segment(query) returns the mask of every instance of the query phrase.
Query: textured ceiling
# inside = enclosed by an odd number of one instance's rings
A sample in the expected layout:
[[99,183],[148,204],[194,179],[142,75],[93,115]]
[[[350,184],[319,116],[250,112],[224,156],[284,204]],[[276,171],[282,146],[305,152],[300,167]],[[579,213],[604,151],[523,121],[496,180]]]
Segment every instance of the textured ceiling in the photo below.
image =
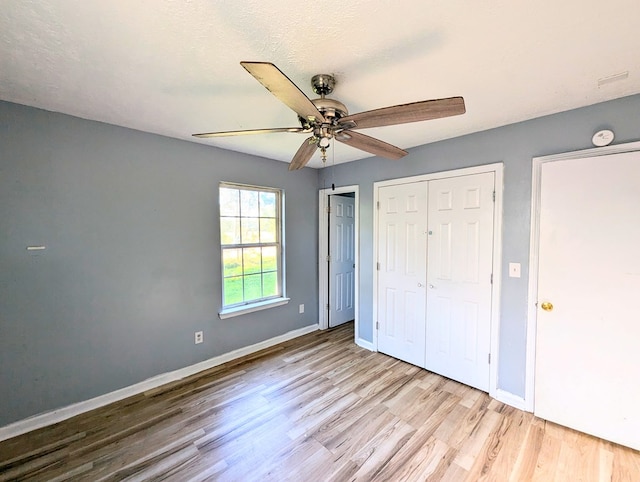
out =
[[[288,162],[306,136],[288,133],[203,140],[190,137],[195,132],[298,126],[295,114],[271,95],[238,64],[240,60],[273,62],[312,98],[310,83],[312,74],[333,73],[338,81],[332,96],[345,104],[351,113],[402,103],[460,95],[466,99],[467,114],[457,117],[362,131],[403,149],[640,92],[640,2],[636,0],[582,0],[498,1],[352,0],[345,2],[174,0],[136,0],[82,1],[60,0],[14,1],[0,1],[0,99]],[[337,163],[368,157],[367,153],[337,143],[329,161]],[[322,167],[318,153],[308,165]],[[619,79],[598,84],[603,79],[622,73]]]

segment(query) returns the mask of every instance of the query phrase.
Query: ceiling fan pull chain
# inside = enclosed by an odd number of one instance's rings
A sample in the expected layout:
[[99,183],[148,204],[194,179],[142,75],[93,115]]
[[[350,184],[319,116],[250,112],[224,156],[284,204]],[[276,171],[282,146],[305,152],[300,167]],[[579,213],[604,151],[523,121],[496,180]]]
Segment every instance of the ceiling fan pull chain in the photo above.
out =
[[332,191],[335,191],[335,142],[333,142],[332,145]]

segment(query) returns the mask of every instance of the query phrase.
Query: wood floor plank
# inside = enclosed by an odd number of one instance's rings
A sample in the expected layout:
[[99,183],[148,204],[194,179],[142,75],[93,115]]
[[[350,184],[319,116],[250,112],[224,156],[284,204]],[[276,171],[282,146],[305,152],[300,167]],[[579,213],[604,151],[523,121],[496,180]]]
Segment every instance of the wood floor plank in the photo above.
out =
[[613,480],[613,470],[614,454],[611,448],[611,444],[600,440],[598,442],[599,451],[598,470],[598,482],[604,482]]
[[21,465],[31,460],[51,453],[62,447],[78,440],[84,439],[86,436],[86,432],[78,432],[64,438],[57,439],[31,450],[18,454],[11,458],[7,458],[0,463],[0,471],[5,470],[17,465]]
[[475,476],[477,481],[492,481],[507,480],[514,467],[519,454],[519,450],[523,443],[528,432],[528,428],[533,418],[532,414],[523,412],[514,408],[502,406],[497,408],[504,417],[499,429],[494,435],[487,448],[487,453],[483,460],[477,460],[468,480],[473,482]]
[[490,398],[487,394],[383,354],[369,351],[354,344],[353,322],[330,330],[315,332],[114,403],[0,443],[0,480],[60,481],[73,480],[266,481],[353,481],[360,480],[477,482],[482,481],[640,481],[640,453],[537,418]]
[[528,481],[532,479],[540,455],[545,432],[545,421],[538,419],[534,419],[528,428],[527,434],[523,443],[520,448],[520,450],[509,479],[510,482]]
[[363,445],[362,448],[355,453],[352,459],[356,464],[360,466],[354,477],[355,480],[371,480],[385,465],[405,444],[411,437],[415,433],[415,429],[401,419],[395,419],[384,427],[379,433],[375,434],[373,438]]
[[[385,427],[390,425],[398,419],[382,407],[376,407],[368,411],[373,417],[371,417],[366,413],[361,413],[359,418],[348,420],[339,420],[339,424],[329,426],[329,430],[323,431],[324,427],[312,435],[335,455],[335,460],[348,459],[354,459],[356,454],[360,451],[365,444],[372,440],[374,436],[382,431]],[[357,417],[358,413],[353,413],[354,417]]]
[[411,437],[397,453],[387,461],[374,476],[380,480],[389,480],[407,478],[415,476],[425,477],[435,471],[440,460],[447,452],[449,447],[445,443],[434,437],[434,434],[447,417],[458,404],[459,400],[457,396],[448,395],[431,414],[429,418],[421,425],[417,429]]
[[487,411],[475,430],[460,448],[454,462],[466,470],[470,471],[484,446],[491,442],[491,439],[495,429],[499,426],[502,417],[497,412]]
[[417,481],[428,480],[437,469],[440,462],[445,456],[448,450],[448,446],[434,437],[431,437],[420,451],[415,454],[407,463],[400,472],[396,472],[396,480],[413,480]]
[[615,482],[637,482],[640,478],[640,458],[637,451],[624,447],[617,447],[614,454],[612,481]]

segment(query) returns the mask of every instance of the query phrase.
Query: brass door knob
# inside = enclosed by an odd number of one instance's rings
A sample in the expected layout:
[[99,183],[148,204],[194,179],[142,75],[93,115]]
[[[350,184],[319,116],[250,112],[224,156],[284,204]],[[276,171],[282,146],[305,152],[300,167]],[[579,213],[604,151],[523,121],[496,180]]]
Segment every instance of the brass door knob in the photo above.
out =
[[553,304],[550,302],[544,302],[541,304],[541,308],[546,311],[552,311],[553,309]]

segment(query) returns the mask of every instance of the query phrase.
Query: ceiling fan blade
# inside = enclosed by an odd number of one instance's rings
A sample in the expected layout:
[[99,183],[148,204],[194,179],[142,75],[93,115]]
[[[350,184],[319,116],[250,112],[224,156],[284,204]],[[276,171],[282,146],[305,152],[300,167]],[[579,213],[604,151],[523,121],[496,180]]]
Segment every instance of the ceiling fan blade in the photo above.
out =
[[347,131],[336,135],[335,139],[343,143],[378,156],[394,160],[400,159],[409,153],[406,151],[378,139],[357,132]]
[[304,128],[298,127],[294,127],[290,128],[274,128],[262,129],[244,130],[234,131],[218,132],[204,133],[192,134],[192,136],[200,138],[210,138],[214,137],[235,136],[245,135],[262,134],[272,133],[289,132],[296,133],[301,132],[305,132]]
[[300,169],[304,167],[309,161],[315,152],[317,145],[317,138],[313,136],[306,139],[300,147],[296,153],[289,166],[289,171]]
[[434,119],[458,115],[465,113],[465,106],[463,97],[452,97],[450,98],[430,100],[399,105],[367,111],[347,116],[340,119],[340,123],[355,122],[357,129],[386,126]]
[[240,64],[268,90],[281,101],[284,103],[301,117],[310,121],[317,120],[321,123],[325,121],[324,117],[307,96],[281,71],[274,64],[267,62],[248,62],[244,61]]

